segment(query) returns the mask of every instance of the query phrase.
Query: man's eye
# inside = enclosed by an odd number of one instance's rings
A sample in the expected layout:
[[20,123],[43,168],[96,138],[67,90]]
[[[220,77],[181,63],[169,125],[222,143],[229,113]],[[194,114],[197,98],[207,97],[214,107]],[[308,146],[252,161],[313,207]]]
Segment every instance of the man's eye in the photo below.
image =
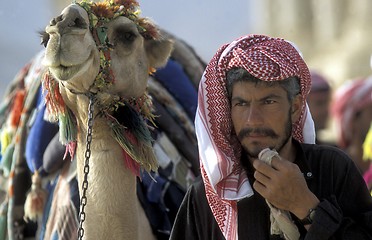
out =
[[270,99],[268,99],[263,102],[266,104],[271,104],[275,103],[275,101]]
[[248,104],[245,102],[238,102],[233,105],[235,106],[245,106]]

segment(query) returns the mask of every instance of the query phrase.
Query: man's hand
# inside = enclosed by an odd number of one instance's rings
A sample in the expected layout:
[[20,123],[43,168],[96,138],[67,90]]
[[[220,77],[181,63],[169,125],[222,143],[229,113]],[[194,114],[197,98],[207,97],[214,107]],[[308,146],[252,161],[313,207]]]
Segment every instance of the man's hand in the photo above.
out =
[[308,214],[310,208],[315,208],[319,202],[318,198],[308,189],[305,179],[298,166],[282,158],[276,156],[272,158],[271,166],[262,161],[258,160],[253,160],[253,166],[256,170],[254,176],[256,180],[253,185],[254,189],[273,205],[280,209],[290,211],[300,219],[305,218]]

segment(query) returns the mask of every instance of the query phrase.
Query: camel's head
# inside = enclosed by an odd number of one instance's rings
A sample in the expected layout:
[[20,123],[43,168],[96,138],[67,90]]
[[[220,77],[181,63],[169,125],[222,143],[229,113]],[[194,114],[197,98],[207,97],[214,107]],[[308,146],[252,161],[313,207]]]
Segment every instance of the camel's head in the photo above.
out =
[[51,20],[43,35],[43,42],[46,47],[46,52],[44,63],[49,69],[52,75],[70,90],[78,92],[97,91],[102,91],[122,97],[137,97],[142,96],[146,89],[149,71],[154,68],[160,67],[165,64],[172,50],[172,42],[160,37],[154,25],[148,20],[138,16],[138,3],[134,0],[114,0],[96,3],[83,0],[79,3],[72,4],[65,8],[59,16]]

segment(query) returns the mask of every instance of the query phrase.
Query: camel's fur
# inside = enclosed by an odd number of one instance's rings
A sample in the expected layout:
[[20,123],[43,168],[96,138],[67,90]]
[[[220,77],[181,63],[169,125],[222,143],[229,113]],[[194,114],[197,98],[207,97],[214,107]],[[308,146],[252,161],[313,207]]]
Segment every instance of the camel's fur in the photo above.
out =
[[[86,219],[83,226],[85,230],[85,239],[152,239],[151,229],[142,209],[138,202],[136,194],[136,176],[124,166],[123,150],[120,146],[112,137],[110,128],[103,117],[95,116],[93,127],[93,138],[91,146],[90,170],[88,178],[87,204],[85,209]],[[78,5],[72,4],[63,10],[61,18],[57,22],[46,27],[46,31],[50,38],[47,44],[44,63],[49,69],[54,78],[58,80],[62,97],[75,116],[77,121],[78,130],[76,155],[79,187],[82,183],[85,157],[87,120],[89,98],[85,95],[71,92],[87,93],[99,71],[99,53],[94,40],[89,30],[88,16],[85,10]],[[111,52],[111,68],[115,77],[115,83],[104,92],[97,95],[97,101],[102,105],[112,102],[113,95],[127,98],[142,96],[146,90],[148,78],[148,71],[150,67],[159,67],[166,63],[172,48],[172,43],[168,40],[145,40],[139,33],[135,24],[123,15],[107,23],[109,42],[115,46]],[[134,41],[125,41],[120,35],[129,32],[134,35]]]

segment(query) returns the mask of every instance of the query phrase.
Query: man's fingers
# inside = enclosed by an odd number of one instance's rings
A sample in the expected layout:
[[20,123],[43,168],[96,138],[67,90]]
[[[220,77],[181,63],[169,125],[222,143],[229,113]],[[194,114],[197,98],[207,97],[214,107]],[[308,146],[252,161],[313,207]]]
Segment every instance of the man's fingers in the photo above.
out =
[[266,172],[267,170],[272,169],[272,167],[266,163],[260,160],[254,160],[253,163],[253,167],[257,170],[262,172]]
[[254,173],[254,177],[256,180],[257,181],[263,185],[265,186],[269,186],[268,185],[270,182],[270,178],[258,171],[255,171]]
[[253,188],[262,196],[264,197],[265,195],[266,187],[264,185],[257,181],[256,180],[253,184]]
[[287,167],[290,162],[282,159],[279,155],[278,156],[274,156],[272,159],[271,164],[272,168],[277,169],[275,170],[281,171],[281,169],[283,169],[287,168]]
[[[265,175],[269,178],[271,178],[275,175],[277,170],[271,166],[270,166],[264,162],[259,160],[255,160],[254,162],[253,160],[253,166],[255,169],[257,171]],[[274,162],[274,159],[273,160]]]

